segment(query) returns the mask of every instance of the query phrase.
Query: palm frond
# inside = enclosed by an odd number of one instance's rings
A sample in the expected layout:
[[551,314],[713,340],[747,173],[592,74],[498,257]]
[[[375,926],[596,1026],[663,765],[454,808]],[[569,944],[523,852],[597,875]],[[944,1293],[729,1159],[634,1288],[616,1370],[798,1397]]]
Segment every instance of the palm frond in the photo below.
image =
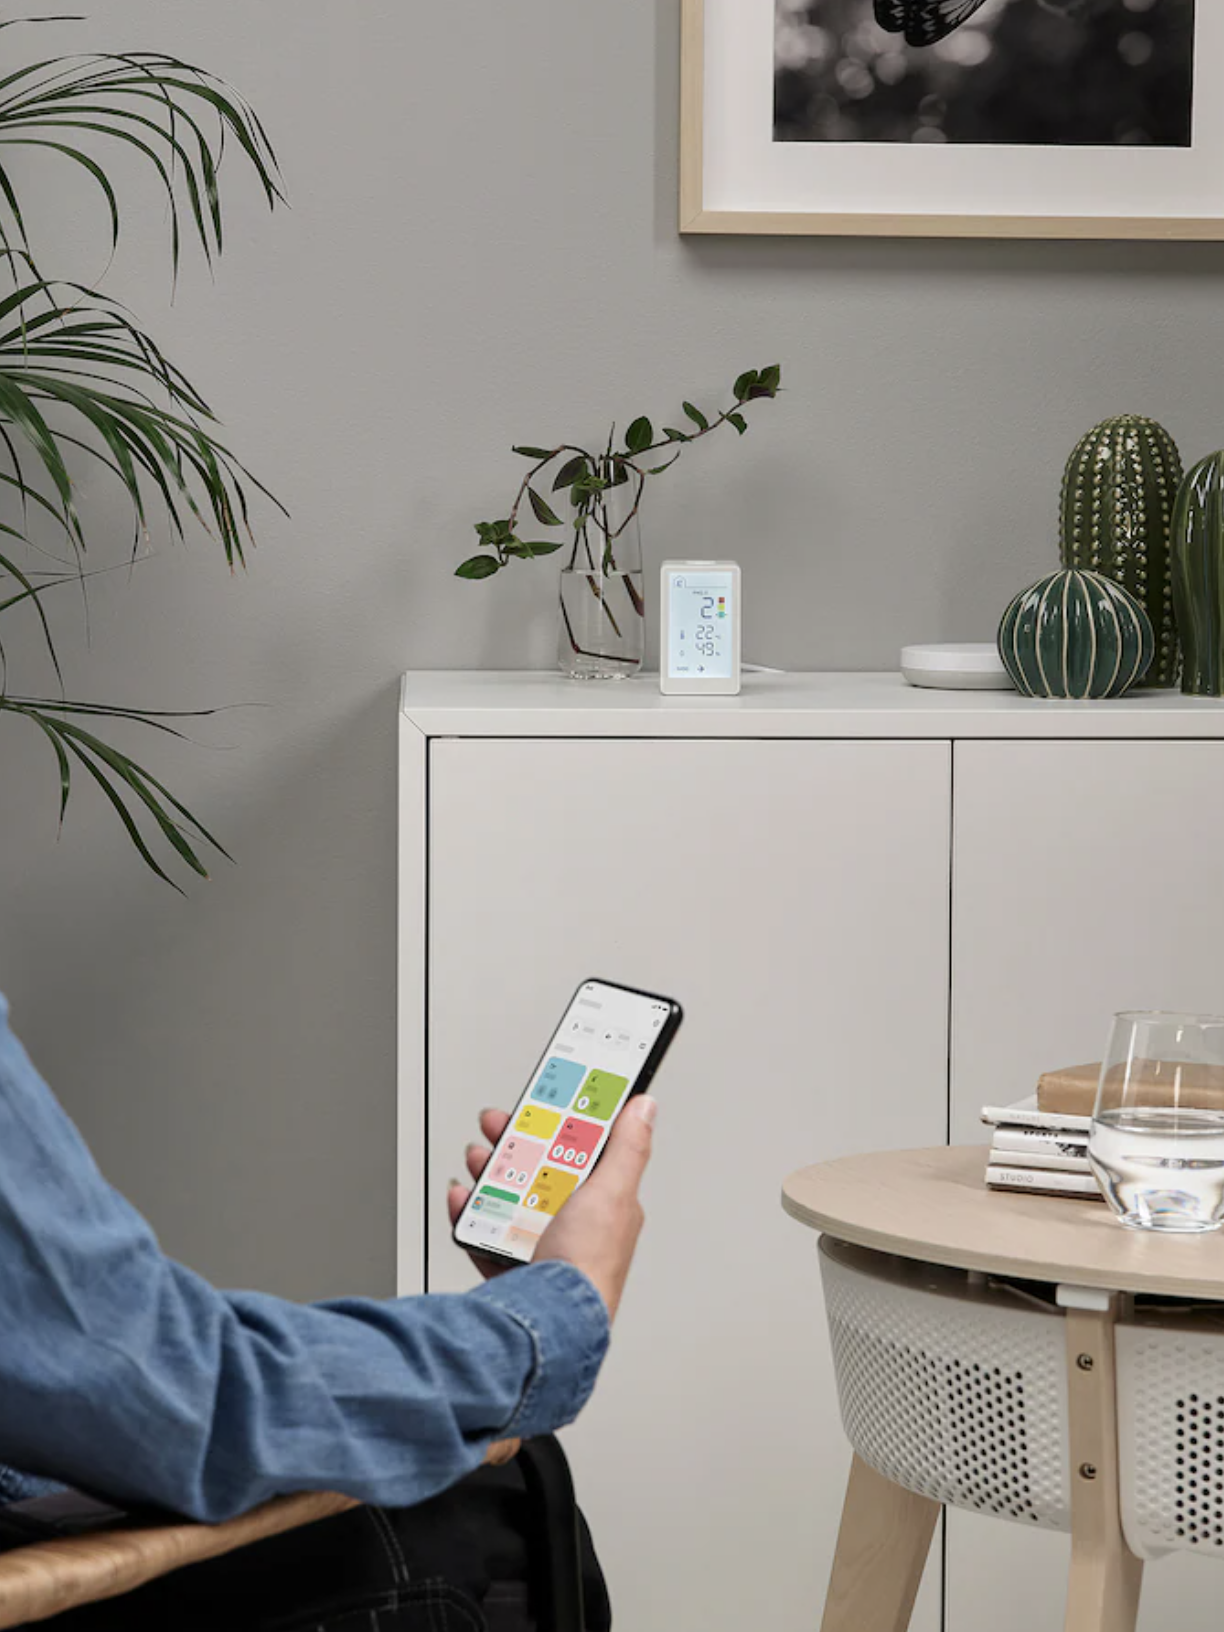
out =
[[[76,718],[107,718],[140,723],[179,737],[183,734],[167,722],[199,715],[160,714],[52,699],[34,699],[0,694],[0,710],[25,719],[42,731],[54,751],[60,778],[60,821],[62,825],[71,793],[74,764],[82,768],[108,801],[146,866],[178,892],[184,893],[156,856],[151,845],[161,839],[198,877],[209,877],[200,852],[208,848],[231,860],[226,850],[199,820],[148,769],[77,723]],[[147,836],[141,822],[153,828]]]
[[[251,492],[276,502],[216,435],[217,422],[205,398],[118,302],[82,284],[46,278],[39,267],[22,205],[23,178],[12,161],[38,150],[84,174],[106,205],[112,254],[122,227],[122,206],[104,163],[106,151],[139,157],[168,202],[171,272],[176,278],[185,241],[194,236],[210,265],[224,246],[219,176],[227,150],[241,153],[272,208],[284,199],[276,157],[260,119],[240,95],[210,73],[162,52],[52,56],[0,74],[0,266],[13,285],[0,300],[0,500],[11,499],[14,515],[0,524],[0,614],[33,609],[59,681],[60,665],[43,596],[69,581],[85,586],[86,525],[78,509],[76,467],[85,455],[119,482],[132,516],[134,551],[150,530],[150,504],[162,514],[172,536],[184,537],[192,518],[219,541],[232,568],[245,560]],[[0,711],[26,719],[44,734],[59,770],[61,822],[77,771],[102,792],[147,867],[178,890],[167,868],[176,860],[207,877],[200,853],[224,848],[150,771],[96,734],[100,721],[122,721],[181,736],[174,722],[187,716],[9,693],[5,649],[0,642]],[[66,561],[45,548],[36,524],[52,519],[67,544]],[[33,570],[24,555],[40,551],[51,557],[55,570]],[[0,32],[24,22],[77,21],[60,17],[0,20]]]
[[[89,54],[47,58],[0,77],[0,148],[40,147],[83,169],[99,189],[109,212],[112,248],[120,239],[121,209],[107,174],[86,145],[98,138],[137,153],[148,165],[167,200],[170,216],[172,269],[177,273],[183,238],[184,211],[208,261],[223,249],[224,227],[218,178],[228,138],[246,158],[271,208],[285,200],[277,158],[257,113],[238,93],[207,71],[164,53]],[[12,169],[0,151],[0,243],[30,251],[30,242]]]

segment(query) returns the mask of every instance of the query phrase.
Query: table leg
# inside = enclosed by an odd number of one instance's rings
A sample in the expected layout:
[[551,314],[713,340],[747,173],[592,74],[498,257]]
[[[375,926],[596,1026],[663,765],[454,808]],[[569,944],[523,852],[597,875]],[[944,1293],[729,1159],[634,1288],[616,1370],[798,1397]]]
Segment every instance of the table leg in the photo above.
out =
[[936,1522],[942,1510],[937,1502],[907,1491],[881,1475],[856,1455],[852,1465],[821,1632],[907,1632]]
[[1135,1632],[1144,1565],[1126,1546],[1120,1516],[1115,1344],[1116,1299],[1108,1299],[1098,1308],[1069,1307],[1067,1314],[1072,1502],[1072,1555],[1065,1632]]

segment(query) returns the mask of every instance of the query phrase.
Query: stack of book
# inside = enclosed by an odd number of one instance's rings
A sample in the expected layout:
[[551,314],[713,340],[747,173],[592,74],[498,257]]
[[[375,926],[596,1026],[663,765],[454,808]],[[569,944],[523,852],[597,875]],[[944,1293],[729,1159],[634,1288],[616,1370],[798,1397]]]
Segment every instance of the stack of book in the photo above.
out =
[[1088,1135],[1100,1066],[1092,1065],[1048,1073],[1040,1079],[1037,1094],[1014,1105],[984,1107],[981,1119],[993,1129],[986,1177],[988,1188],[1100,1200],[1101,1194],[1087,1158]]

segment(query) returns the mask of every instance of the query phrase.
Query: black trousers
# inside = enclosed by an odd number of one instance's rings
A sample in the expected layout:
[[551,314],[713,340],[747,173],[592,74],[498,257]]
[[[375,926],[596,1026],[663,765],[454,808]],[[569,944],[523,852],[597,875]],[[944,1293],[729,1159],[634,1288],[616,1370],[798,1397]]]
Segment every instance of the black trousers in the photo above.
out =
[[[544,1632],[543,1604],[549,1542],[517,1463],[498,1469],[483,1469],[443,1494],[413,1509],[358,1508],[202,1564],[190,1566],[122,1598],[73,1611],[38,1624],[55,1632]],[[605,1584],[585,1525],[578,1516],[587,1632],[607,1632],[611,1619]]]

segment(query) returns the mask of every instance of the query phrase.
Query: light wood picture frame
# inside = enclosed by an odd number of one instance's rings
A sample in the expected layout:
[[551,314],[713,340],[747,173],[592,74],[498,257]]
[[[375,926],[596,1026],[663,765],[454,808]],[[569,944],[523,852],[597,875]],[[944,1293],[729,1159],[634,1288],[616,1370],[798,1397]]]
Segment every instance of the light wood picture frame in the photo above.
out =
[[[796,8],[800,0],[681,0],[680,176],[679,231],[687,236],[728,234],[1089,240],[1224,241],[1224,96],[1215,96],[1208,67],[1224,58],[1224,3],[1201,0],[1193,8],[1192,118],[1187,96],[1188,141],[1164,146],[1013,144],[1002,142],[919,149],[903,141],[774,140],[774,34],[780,7]],[[987,24],[993,19],[986,7],[1037,7],[1039,0],[978,0]],[[939,5],[942,0],[892,0],[893,11]],[[870,15],[873,0],[824,0],[831,5],[861,4]]]

